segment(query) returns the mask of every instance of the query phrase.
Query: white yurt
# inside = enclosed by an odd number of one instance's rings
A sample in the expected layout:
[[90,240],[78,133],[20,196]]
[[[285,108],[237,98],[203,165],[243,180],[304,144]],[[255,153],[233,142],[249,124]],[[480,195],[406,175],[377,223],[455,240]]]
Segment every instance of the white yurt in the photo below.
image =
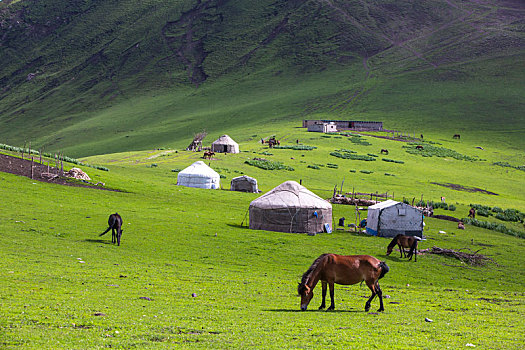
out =
[[423,215],[422,211],[407,204],[392,200],[388,200],[368,207],[367,223],[366,230],[367,234],[383,237],[393,237],[399,234],[422,237],[423,225]]
[[202,161],[197,161],[188,167],[178,173],[177,181],[177,185],[189,187],[211,189],[216,189],[220,188],[220,175]]
[[227,135],[222,135],[221,137],[212,143],[211,149],[213,152],[222,153],[239,153],[239,146],[232,138]]
[[310,191],[295,181],[286,181],[260,197],[251,202],[249,208],[249,225],[250,229],[256,229],[283,232],[312,233],[316,233],[323,232],[326,228],[326,224],[331,230],[332,220],[332,205],[328,202]]

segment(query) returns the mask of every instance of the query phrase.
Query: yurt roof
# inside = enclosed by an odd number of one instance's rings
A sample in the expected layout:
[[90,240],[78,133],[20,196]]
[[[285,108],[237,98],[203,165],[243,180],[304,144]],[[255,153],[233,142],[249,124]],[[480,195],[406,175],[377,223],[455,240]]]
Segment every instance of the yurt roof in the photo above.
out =
[[197,161],[183,170],[178,173],[180,174],[189,176],[200,177],[219,177],[220,175],[202,161]]
[[373,205],[368,207],[368,209],[383,209],[389,207],[394,206],[401,203],[393,200],[387,200]]
[[295,181],[286,181],[260,197],[251,202],[250,205],[258,208],[265,209],[299,208],[331,209],[332,208],[331,204]]
[[244,175],[236,177],[231,180],[232,182],[241,181],[245,181],[249,182],[253,184],[257,184],[257,180],[254,178],[250,177],[246,175]]
[[215,141],[211,144],[222,144],[233,145],[237,145],[237,144],[232,138],[227,135],[223,135],[220,137]]

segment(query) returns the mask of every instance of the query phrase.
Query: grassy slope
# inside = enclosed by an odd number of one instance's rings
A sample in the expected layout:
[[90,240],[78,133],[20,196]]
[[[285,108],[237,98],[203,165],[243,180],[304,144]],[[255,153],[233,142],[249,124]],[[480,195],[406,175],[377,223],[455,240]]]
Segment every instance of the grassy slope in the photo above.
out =
[[[167,348],[177,347],[220,348],[245,347],[268,348],[308,348],[322,345],[337,348],[362,348],[363,344],[381,348],[458,348],[470,343],[480,348],[519,348],[523,342],[524,287],[523,261],[524,240],[468,226],[465,231],[458,231],[453,223],[426,218],[425,240],[419,248],[439,247],[480,249],[498,262],[482,268],[468,268],[456,261],[433,255],[420,256],[417,263],[384,256],[387,240],[342,232],[314,236],[249,230],[240,226],[250,201],[259,195],[175,187],[176,174],[169,170],[196,160],[197,153],[181,152],[161,156],[163,151],[107,155],[88,159],[109,165],[110,173],[89,169],[88,173],[98,181],[128,191],[123,193],[64,187],[36,182],[8,174],[0,174],[2,196],[9,205],[0,212],[1,245],[4,263],[1,268],[1,302],[4,316],[0,322],[2,345],[8,348],[77,348],[116,347]],[[367,138],[374,146],[354,146],[346,139],[324,138],[297,130],[290,137],[302,137],[304,142],[320,147],[313,151],[272,150],[273,156],[297,167],[294,172],[265,172],[239,164],[247,157],[256,154],[220,155],[211,165],[226,175],[223,186],[240,171],[257,176],[264,191],[283,180],[302,178],[309,187],[324,196],[323,186],[342,176],[349,166],[325,155],[329,150],[350,144],[361,153],[387,145],[393,150],[389,158],[406,160],[405,164],[351,162],[353,168],[367,167],[376,173],[347,178],[346,188],[366,176],[366,181],[356,189],[365,190],[392,178],[405,183],[405,190],[419,193],[417,181],[410,181],[409,173],[393,170],[397,167],[415,168],[412,156],[400,151],[393,142]],[[314,299],[309,312],[299,312],[296,283],[315,257],[324,252],[347,254],[368,253],[386,261],[392,270],[380,283],[387,296],[384,315],[364,314],[366,287],[336,286],[336,312],[316,312],[320,291]],[[108,213],[116,210],[124,217],[123,243],[119,248],[108,244],[109,237],[97,237],[104,228]],[[461,200],[445,190],[448,201],[459,200],[457,215],[467,212],[466,201],[503,204],[492,197],[461,193]],[[326,169],[318,170],[306,169],[304,163],[294,164],[291,157],[311,163],[342,163],[339,170]],[[334,206],[334,217],[347,216],[347,222],[353,222],[353,210],[346,206]],[[470,163],[430,158],[433,165],[455,162],[461,174]],[[259,153],[265,149],[253,141],[240,143],[242,149]],[[400,174],[394,178],[379,175],[383,168]],[[522,175],[509,172],[508,179],[522,182]],[[426,184],[427,196],[437,199]],[[517,207],[523,210],[525,203],[517,201]],[[159,167],[147,168],[154,161]],[[510,202],[511,192],[503,197]]]
[[[164,146],[181,147],[189,143],[193,133],[205,128],[212,133],[250,133],[249,129],[271,122],[277,131],[283,119],[300,123],[301,119],[319,117],[383,120],[388,128],[445,137],[461,131],[481,140],[489,136],[506,148],[523,149],[523,100],[520,93],[524,70],[522,36],[519,26],[522,10],[518,3],[511,12],[505,3],[490,5],[470,3],[459,6],[452,2],[359,2],[319,1],[294,2],[282,1],[255,1],[203,2],[201,7],[190,1],[171,2],[159,1],[123,4],[79,2],[68,7],[23,1],[16,5],[27,5],[25,12],[13,17],[3,17],[3,65],[0,78],[4,87],[1,93],[0,141],[18,145],[28,140],[49,150],[61,149],[72,155],[81,156]],[[197,88],[187,80],[195,75],[187,66],[202,69],[208,79]],[[193,42],[202,43],[202,50],[189,47],[184,35],[191,33]],[[26,80],[28,73],[38,73],[30,82]],[[182,51],[186,61],[177,59]]]

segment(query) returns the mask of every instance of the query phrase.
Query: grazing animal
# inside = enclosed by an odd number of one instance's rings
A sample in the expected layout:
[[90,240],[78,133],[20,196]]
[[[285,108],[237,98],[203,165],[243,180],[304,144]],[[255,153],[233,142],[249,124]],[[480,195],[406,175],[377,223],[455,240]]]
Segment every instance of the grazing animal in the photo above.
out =
[[380,153],[383,154],[384,153],[388,155],[389,153],[390,152],[386,149],[381,149]]
[[422,133],[420,136],[421,140],[422,139],[424,138]]
[[468,217],[473,218],[475,218],[476,212],[475,208],[471,208],[469,211]]
[[119,247],[122,233],[123,232],[122,227],[122,220],[121,216],[117,213],[109,215],[108,224],[109,227],[102,234],[98,235],[101,236],[105,234],[110,230],[112,230],[112,243],[117,243]]
[[417,145],[416,148],[416,150],[422,150],[425,148],[421,145]]
[[459,221],[458,224],[458,229],[464,230],[465,228],[464,223],[461,221]]
[[[388,246],[386,256],[390,255],[392,251],[394,246],[397,244],[400,250],[401,256],[399,257],[405,257],[411,260],[413,255],[416,262],[417,260],[417,246],[420,239],[419,237],[402,235],[403,234],[397,234],[393,239]],[[409,252],[406,253],[404,248],[409,248]]]
[[205,151],[203,157],[204,159],[208,158],[206,159],[211,159],[215,154],[215,152],[211,151]]
[[453,139],[460,139],[460,134],[454,134]]
[[334,295],[334,284],[349,285],[355,284],[364,281],[373,293],[366,303],[365,308],[366,313],[370,309],[371,303],[375,296],[379,295],[380,305],[378,312],[384,311],[382,296],[382,291],[378,282],[390,269],[385,262],[379,260],[374,257],[366,255],[360,255],[346,256],[334,254],[323,254],[317,258],[303,275],[301,281],[298,286],[298,293],[301,298],[300,309],[305,312],[314,295],[313,291],[319,281],[322,283],[322,302],[319,309],[324,309],[326,306],[325,302],[327,289],[328,285],[330,289],[331,306],[326,310],[335,310]]

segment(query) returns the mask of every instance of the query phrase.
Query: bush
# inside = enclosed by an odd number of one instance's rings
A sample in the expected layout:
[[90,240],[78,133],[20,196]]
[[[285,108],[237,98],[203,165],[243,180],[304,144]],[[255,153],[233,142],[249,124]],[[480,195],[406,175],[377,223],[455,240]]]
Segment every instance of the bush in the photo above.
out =
[[308,165],[307,168],[309,168],[319,170],[320,168],[319,166],[315,165]]
[[260,168],[266,170],[281,170],[294,171],[295,169],[291,167],[285,165],[279,162],[275,162],[262,159],[252,159],[254,160],[249,160],[245,161],[246,164]]
[[298,145],[287,145],[285,146],[274,146],[273,149],[284,149],[301,150],[312,150],[317,148],[316,146]]
[[373,157],[362,155],[358,155],[350,153],[345,152],[343,153],[335,152],[331,152],[330,155],[340,158],[354,160],[371,161],[375,161],[377,160]]
[[389,162],[397,163],[400,164],[404,164],[404,161],[394,160],[386,158],[382,158],[382,161]]
[[364,170],[360,170],[360,172],[366,174],[370,174],[374,172],[372,171]]
[[326,166],[329,168],[338,169],[338,165],[336,164],[328,163]]
[[178,168],[176,169],[172,169],[171,172],[177,172],[177,173],[183,170]]
[[463,218],[462,221],[466,224],[468,224],[479,227],[495,231],[510,235],[521,238],[525,238],[525,233],[515,230],[508,228],[504,224],[495,223],[469,218]]
[[452,204],[448,206],[448,210],[452,211],[456,211],[456,206]]

